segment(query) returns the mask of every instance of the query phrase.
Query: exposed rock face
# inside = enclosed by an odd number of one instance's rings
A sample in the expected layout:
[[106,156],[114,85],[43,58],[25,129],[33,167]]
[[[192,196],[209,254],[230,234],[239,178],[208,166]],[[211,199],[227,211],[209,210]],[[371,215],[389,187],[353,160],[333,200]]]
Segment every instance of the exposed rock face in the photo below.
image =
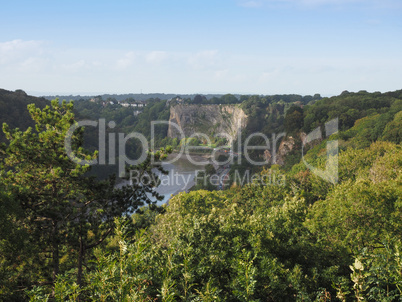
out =
[[[270,150],[265,150],[263,156],[264,160],[265,160],[271,163],[271,164],[284,165],[287,154],[288,154],[295,148],[296,142],[295,144],[295,140],[296,139],[291,136],[287,136],[282,139],[277,150],[276,149],[276,154],[271,154]],[[302,132],[299,135],[299,139],[303,142],[306,136],[306,134]]]
[[295,145],[295,141],[293,137],[290,136],[283,140],[282,140],[279,146],[276,157],[276,162],[273,164],[284,165],[286,155],[292,151]]
[[[237,136],[238,132],[246,126],[247,122],[247,117],[242,109],[236,105],[177,105],[170,108],[170,122],[168,130],[168,137],[182,139],[184,134],[185,137],[189,137],[195,133],[201,133],[211,138],[221,133],[220,137],[226,137],[230,145]],[[176,128],[173,124],[177,124]],[[179,129],[183,132],[181,134]]]

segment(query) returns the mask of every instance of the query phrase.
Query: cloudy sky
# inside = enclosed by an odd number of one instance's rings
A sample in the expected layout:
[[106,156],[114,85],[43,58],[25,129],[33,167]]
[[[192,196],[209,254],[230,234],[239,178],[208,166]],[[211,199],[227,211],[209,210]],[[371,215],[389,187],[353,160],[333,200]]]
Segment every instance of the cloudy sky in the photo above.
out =
[[0,88],[11,90],[22,89],[34,95],[52,94],[145,93],[212,93],[279,94],[285,93],[335,95],[347,90],[387,91],[402,89],[402,0],[160,0],[104,1],[81,0],[59,1],[26,0],[0,1],[1,8],[0,29]]

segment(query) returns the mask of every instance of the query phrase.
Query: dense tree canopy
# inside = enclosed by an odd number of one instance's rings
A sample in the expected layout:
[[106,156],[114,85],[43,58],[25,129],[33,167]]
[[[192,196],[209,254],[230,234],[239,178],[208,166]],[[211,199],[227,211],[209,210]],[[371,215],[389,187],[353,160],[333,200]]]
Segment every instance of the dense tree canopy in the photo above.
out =
[[[4,261],[16,261],[10,258],[18,255],[16,263],[22,267],[16,274],[22,288],[32,282],[36,284],[53,284],[60,272],[70,267],[76,268],[77,284],[81,284],[84,263],[88,251],[104,241],[114,231],[114,218],[129,214],[141,205],[155,203],[147,193],[158,199],[162,198],[152,189],[157,186],[149,156],[140,167],[131,167],[155,180],[146,184],[140,183],[116,189],[114,179],[100,182],[85,175],[91,166],[78,164],[71,159],[65,146],[66,138],[70,138],[71,145],[76,157],[89,161],[97,158],[97,152],[89,153],[82,148],[82,129],[74,132],[69,131],[74,124],[73,104],[64,102],[60,104],[55,100],[42,110],[32,104],[28,106],[30,114],[35,123],[35,130],[29,128],[23,132],[18,129],[10,130],[7,124],[3,124],[3,131],[10,144],[2,146],[2,159],[1,184],[3,188],[1,208],[5,223],[0,232],[5,232],[8,226],[11,230],[11,234],[21,235],[22,243],[8,236],[3,246],[26,246],[20,251],[4,249]],[[164,156],[163,151],[154,154],[157,161]],[[77,262],[73,261],[72,257],[77,257]],[[30,271],[32,276],[24,275]]]
[[[255,175],[248,183],[236,183],[219,191],[213,187],[176,195],[161,209],[156,209],[148,194],[160,198],[154,191],[158,178],[147,186],[134,183],[133,187],[116,188],[114,180],[97,181],[86,174],[90,167],[78,165],[69,159],[64,149],[66,131],[76,123],[72,103],[52,102],[51,107],[28,106],[36,129],[19,130],[7,125],[3,126],[7,143],[0,147],[0,299],[6,301],[45,301],[49,298],[56,301],[368,301],[402,301],[402,166],[401,129],[402,91],[388,93],[344,92],[339,96],[328,98],[295,96],[220,96],[212,101],[239,102],[250,119],[243,134],[259,132],[266,134],[285,132],[296,139],[315,129],[324,130],[322,137],[305,146],[303,157],[299,154],[302,142],[296,142],[293,153],[288,153],[283,166],[269,164],[255,169],[246,164],[232,165],[231,169]],[[117,119],[116,126],[149,135],[148,129],[151,121],[157,119],[168,120],[169,104],[162,100],[151,100],[138,117],[122,108],[108,109],[99,104],[81,103],[78,107],[90,119]],[[325,169],[328,158],[338,160],[336,182],[328,182],[306,166],[306,162],[319,169]],[[72,136],[73,149],[81,158],[96,159],[98,152],[82,149],[83,129],[78,129]],[[148,176],[155,172],[149,155],[138,171]],[[337,117],[340,131],[325,135],[325,124]],[[166,128],[158,133],[159,146],[180,143],[166,138]],[[339,154],[327,156],[328,141],[337,141]],[[162,159],[169,150],[162,149],[154,155]],[[206,167],[205,173],[216,173],[213,165]],[[140,211],[132,215],[128,209]]]

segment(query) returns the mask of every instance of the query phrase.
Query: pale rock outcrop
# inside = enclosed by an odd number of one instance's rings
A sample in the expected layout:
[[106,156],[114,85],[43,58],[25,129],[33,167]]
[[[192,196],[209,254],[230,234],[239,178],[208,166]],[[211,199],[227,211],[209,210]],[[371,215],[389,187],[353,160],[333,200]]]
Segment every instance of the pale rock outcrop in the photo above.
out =
[[[189,137],[195,133],[200,133],[207,136],[211,139],[216,135],[223,134],[228,139],[228,143],[231,144],[236,138],[238,134],[247,124],[247,117],[243,110],[237,105],[176,105],[170,107],[170,113],[168,133],[168,137],[182,139],[183,136],[179,129],[182,131],[185,137]],[[177,127],[174,126],[176,123]]]

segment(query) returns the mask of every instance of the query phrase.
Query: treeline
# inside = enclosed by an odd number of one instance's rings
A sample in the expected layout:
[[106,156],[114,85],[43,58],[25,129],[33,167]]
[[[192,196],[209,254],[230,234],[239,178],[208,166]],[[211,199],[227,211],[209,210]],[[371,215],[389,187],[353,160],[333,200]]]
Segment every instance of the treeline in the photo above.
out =
[[[249,121],[242,134],[243,141],[240,145],[244,146],[244,140],[251,135],[258,132],[271,139],[273,134],[277,135],[284,133],[283,141],[292,136],[293,144],[293,149],[287,153],[284,162],[285,169],[289,170],[301,160],[302,137],[319,127],[325,134],[325,123],[338,118],[339,137],[343,142],[339,148],[345,149],[350,146],[357,148],[367,147],[372,143],[378,140],[385,140],[400,144],[402,137],[402,127],[400,113],[402,109],[402,90],[384,93],[370,93],[363,91],[352,93],[345,91],[340,95],[334,97],[311,100],[306,104],[299,102],[274,102],[269,99],[257,97],[252,97],[240,104],[248,116]],[[231,168],[244,171],[248,169],[256,172],[256,167],[248,164],[245,159],[242,166],[235,165]],[[262,161],[263,151],[250,151],[250,156],[257,161]],[[266,142],[261,138],[257,137],[251,141],[253,146],[266,146]]]
[[[1,123],[6,122],[10,127],[15,128],[26,129],[33,126],[34,124],[31,118],[27,109],[27,105],[32,103],[41,108],[45,107],[47,105],[51,103],[43,98],[39,98],[27,95],[23,90],[17,90],[14,92],[2,89],[0,89],[0,119]],[[5,137],[3,132],[0,132],[0,143],[5,141]]]
[[[384,139],[399,143],[401,138],[400,127],[396,113],[401,110],[402,91],[383,93],[369,93],[362,91],[355,93],[344,91],[341,95],[329,98],[323,98],[318,94],[311,96],[289,95],[257,96],[259,95],[243,96],[230,94],[212,97],[196,95],[192,98],[173,97],[170,101],[157,98],[146,99],[146,107],[124,107],[104,101],[93,102],[83,99],[75,101],[74,109],[78,120],[94,120],[105,119],[106,123],[113,122],[115,127],[106,127],[106,142],[108,146],[108,133],[122,133],[127,134],[135,132],[143,134],[149,142],[151,138],[151,121],[167,121],[169,117],[169,106],[175,105],[179,101],[186,104],[234,104],[238,103],[248,116],[248,122],[241,136],[243,141],[239,142],[235,141],[235,145],[243,146],[246,138],[255,133],[261,133],[271,138],[273,134],[278,135],[284,133],[295,138],[295,148],[285,156],[285,166],[288,170],[301,159],[301,142],[300,133],[308,133],[319,127],[323,128],[325,123],[335,118],[339,118],[339,129],[343,140],[352,142],[356,146],[366,146],[378,139]],[[48,102],[44,99],[27,96],[23,91],[11,92],[2,90],[0,94],[0,120],[7,122],[10,126],[25,129],[29,126],[33,126],[26,107],[28,103],[34,103],[42,109]],[[157,125],[155,131],[154,143],[157,148],[170,145],[176,148],[181,142],[167,137],[168,125]],[[95,127],[86,127],[84,134],[84,147],[89,150],[94,151],[99,149],[99,129]],[[117,165],[103,165],[92,169],[92,174],[104,179],[113,173],[117,174]],[[126,154],[133,159],[138,158],[142,151],[140,142],[131,138],[127,143]],[[234,165],[232,170],[249,170],[256,172],[260,168],[248,164],[244,159],[242,166]],[[264,151],[250,151],[250,156],[257,161],[262,159]],[[255,146],[267,144],[261,137],[255,137],[250,143]],[[360,131],[350,130],[357,120],[361,120],[359,123]],[[0,140],[4,141],[4,137],[1,133]],[[105,154],[108,159],[108,147]],[[116,141],[115,150],[119,149]],[[118,162],[118,157],[114,160]]]
[[202,104],[206,105],[211,104],[239,104],[249,100],[254,100],[271,103],[276,103],[278,102],[282,104],[287,103],[295,103],[306,104],[312,101],[321,99],[321,97],[318,93],[311,97],[310,95],[304,96],[294,94],[286,95],[266,95],[268,96],[260,95],[237,95],[229,94],[212,96],[214,95],[202,95],[198,94],[193,97],[187,96],[178,96],[171,98],[172,104]]
[[[89,100],[93,98],[121,102],[128,100],[132,100],[145,102],[151,99],[170,100],[181,100],[186,103],[201,104],[199,103],[210,104],[231,104],[240,103],[247,99],[253,95],[227,94],[171,94],[157,93],[137,94],[131,93],[129,94],[105,94],[93,96],[69,95],[60,95],[44,96],[45,99],[51,100],[56,98],[61,99],[78,101],[81,100]],[[303,96],[295,94],[291,94],[289,95],[259,95],[259,97],[269,98],[273,101],[278,101],[282,100],[285,102],[293,102],[300,101],[306,103],[312,100],[320,99],[321,97],[318,93],[313,96]]]
[[[183,94],[179,95],[175,94],[155,93],[149,93],[139,94],[132,93],[128,94],[106,94],[89,96],[73,95],[60,95],[44,96],[45,99],[51,100],[56,98],[60,99],[73,100],[77,101],[80,100],[88,100],[92,98],[96,98],[106,100],[110,100],[120,102],[128,100],[142,101],[146,101],[152,99],[157,99],[166,100],[173,99],[177,97],[185,99],[193,99],[198,94]],[[208,94],[204,95],[206,99],[210,99],[215,97],[219,98],[222,94]],[[238,97],[241,95],[235,95]]]

